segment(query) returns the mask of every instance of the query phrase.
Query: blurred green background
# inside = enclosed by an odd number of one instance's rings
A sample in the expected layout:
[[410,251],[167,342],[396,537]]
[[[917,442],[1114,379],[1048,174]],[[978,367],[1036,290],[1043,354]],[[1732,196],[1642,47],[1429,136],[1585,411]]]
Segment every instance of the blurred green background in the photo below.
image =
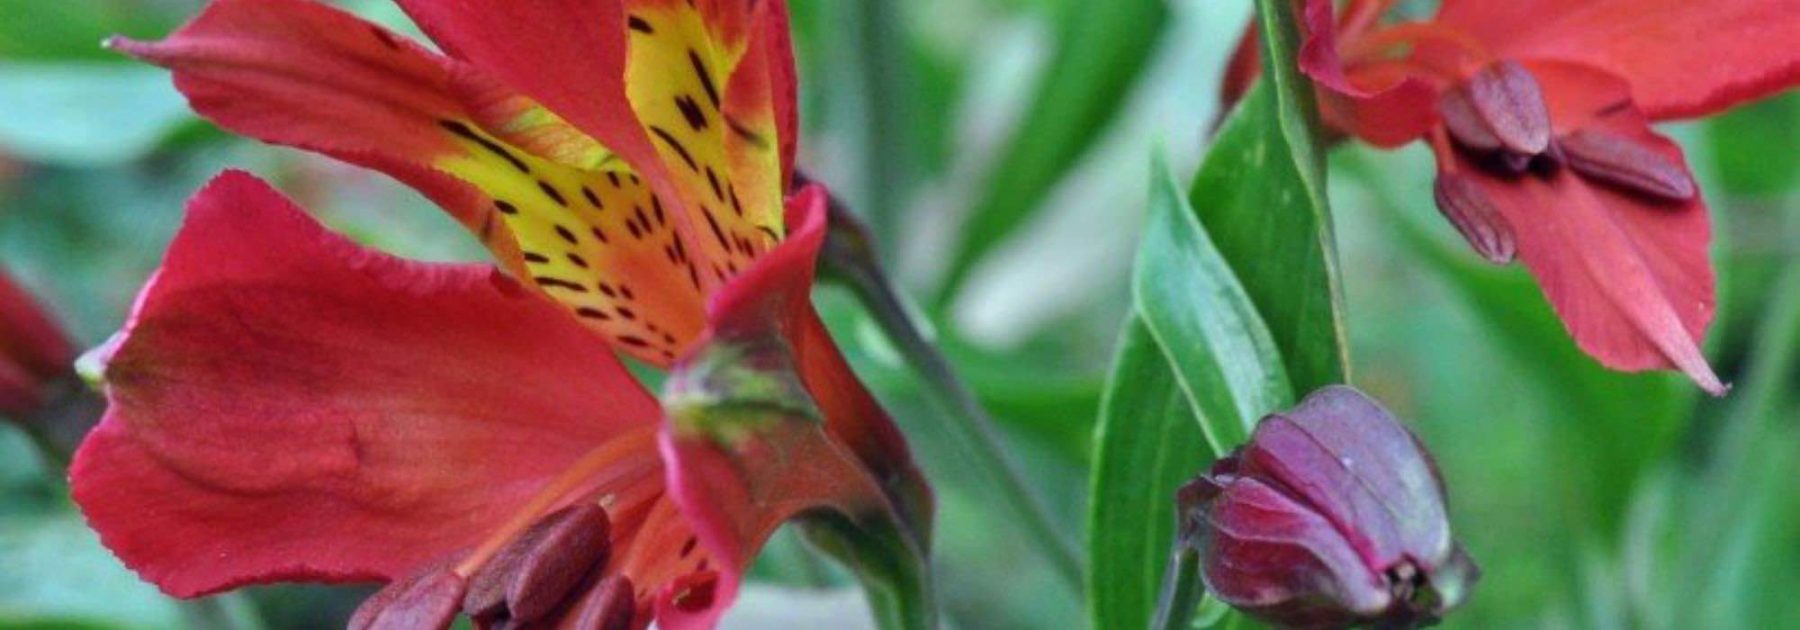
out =
[[[1800,627],[1800,491],[1800,363],[1800,97],[1790,94],[1708,121],[1666,127],[1687,151],[1713,207],[1721,304],[1707,351],[1736,390],[1725,400],[1706,399],[1678,376],[1610,374],[1576,351],[1523,271],[1482,265],[1431,208],[1429,156],[1419,149],[1383,154],[1348,146],[1333,152],[1330,172],[1350,315],[1354,381],[1407,419],[1436,452],[1450,487],[1455,530],[1487,573],[1472,602],[1447,627],[1619,628]],[[1223,64],[1250,14],[1249,0],[793,0],[803,83],[802,165],[850,201],[874,226],[888,261],[959,367],[1003,425],[1010,445],[1072,541],[1081,535],[1089,438],[1128,289],[1154,147],[1164,148],[1184,179],[1204,152]],[[0,245],[0,264],[41,294],[86,346],[112,333],[179,222],[183,200],[222,167],[246,168],[266,177],[338,229],[398,254],[437,260],[480,259],[477,244],[423,199],[376,174],[224,134],[191,116],[164,72],[100,50],[98,41],[115,32],[148,39],[165,34],[204,3],[193,0],[0,0]],[[22,433],[0,424],[0,628],[319,627],[336,623],[367,590],[284,587],[180,606],[138,582],[99,546],[68,502],[60,468],[36,455]],[[937,584],[951,624],[969,628],[1078,627],[1081,601],[1045,567],[963,464],[906,370],[845,293],[825,288],[818,297],[842,342],[908,432],[938,490]],[[845,578],[784,535],[772,544],[731,624],[742,627],[866,624]],[[386,0],[338,3],[403,31],[415,31]]]

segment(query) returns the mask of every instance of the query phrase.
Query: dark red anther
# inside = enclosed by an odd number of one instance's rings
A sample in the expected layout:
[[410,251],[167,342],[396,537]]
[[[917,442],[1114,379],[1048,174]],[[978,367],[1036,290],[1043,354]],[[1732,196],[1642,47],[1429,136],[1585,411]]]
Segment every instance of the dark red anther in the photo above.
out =
[[633,583],[623,575],[605,577],[570,615],[576,628],[603,630],[628,630],[632,627],[636,612],[636,605]]
[[565,508],[545,517],[498,553],[471,578],[467,595],[462,602],[463,611],[473,617],[505,617],[515,622],[536,620],[556,610],[593,570],[605,564],[610,550],[610,522],[603,508],[594,503],[582,503]]
[[1629,191],[1672,201],[1689,201],[1698,194],[1695,184],[1684,168],[1676,162],[1632,139],[1598,130],[1581,129],[1557,141],[1571,169],[1587,178]]
[[468,587],[467,581],[448,568],[437,568],[390,584],[362,603],[353,615],[348,625],[349,630],[411,630],[447,628],[454,620]]
[[1546,150],[1551,140],[1552,130],[1548,109],[1537,81],[1525,67],[1513,61],[1503,60],[1484,67],[1468,80],[1466,88],[1470,106],[1504,150],[1527,155],[1536,155]]
[[1434,186],[1434,197],[1439,210],[1483,258],[1496,264],[1505,264],[1513,261],[1517,253],[1515,235],[1509,223],[1471,176],[1454,173],[1439,173]]
[[1502,143],[1475,108],[1466,86],[1460,86],[1444,92],[1439,101],[1439,114],[1450,136],[1462,147],[1480,152],[1496,151],[1502,148]]

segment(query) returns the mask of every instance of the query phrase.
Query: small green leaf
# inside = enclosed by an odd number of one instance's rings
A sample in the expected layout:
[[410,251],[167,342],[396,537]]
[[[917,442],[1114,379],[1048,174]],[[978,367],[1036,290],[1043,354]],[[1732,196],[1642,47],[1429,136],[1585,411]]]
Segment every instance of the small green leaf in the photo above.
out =
[[1291,405],[1294,394],[1275,342],[1252,302],[1191,211],[1161,157],[1156,160],[1148,223],[1133,278],[1134,305],[1171,366],[1214,452],[1222,453],[1244,442],[1260,416]]
[[1175,493],[1182,483],[1211,463],[1211,455],[1164,355],[1141,320],[1128,321],[1102,404],[1100,421],[1096,433],[1088,521],[1088,596],[1092,628],[1145,628],[1150,625],[1173,536],[1175,521]]
[[1002,158],[992,166],[983,196],[962,231],[940,297],[950,299],[979,259],[1029,220],[1050,190],[1108,127],[1146,66],[1170,20],[1167,0],[1111,0],[1107,2],[1071,2],[1063,5],[1059,18],[1058,48],[1044,70],[1032,100],[1033,107],[1014,131]]
[[1200,219],[1268,325],[1297,391],[1308,391],[1347,380],[1343,298],[1331,217],[1325,194],[1325,173],[1311,83],[1299,74],[1295,59],[1298,33],[1290,3],[1278,0],[1258,0],[1264,56],[1263,79],[1249,92],[1223,128],[1194,181],[1189,193]]

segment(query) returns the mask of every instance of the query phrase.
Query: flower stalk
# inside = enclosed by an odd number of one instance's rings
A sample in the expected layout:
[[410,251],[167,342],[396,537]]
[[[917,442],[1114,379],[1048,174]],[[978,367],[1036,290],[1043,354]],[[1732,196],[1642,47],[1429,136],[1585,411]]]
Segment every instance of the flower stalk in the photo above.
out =
[[835,196],[829,206],[829,228],[820,259],[821,276],[848,288],[923,381],[931,398],[946,411],[946,424],[965,446],[964,456],[989,479],[996,499],[1012,514],[1042,556],[1054,567],[1063,580],[1076,592],[1082,589],[1083,569],[1074,545],[1056,530],[1048,511],[1025,482],[1023,475],[1009,458],[989,415],[968,386],[962,382],[945,356],[927,339],[878,261],[868,228]]

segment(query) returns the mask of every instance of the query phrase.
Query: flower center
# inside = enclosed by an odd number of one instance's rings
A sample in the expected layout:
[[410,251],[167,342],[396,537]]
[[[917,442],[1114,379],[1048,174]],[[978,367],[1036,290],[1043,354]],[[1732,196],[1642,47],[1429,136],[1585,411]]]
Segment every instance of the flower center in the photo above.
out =
[[[653,494],[641,500],[648,500],[661,492],[660,484],[630,483],[654,472],[660,464],[655,446],[656,426],[649,425],[626,432],[593,449],[556,477],[527,502],[517,513],[463,559],[455,568],[456,573],[466,578],[474,575],[511,542],[515,540],[548,512],[571,496],[593,491],[602,487],[623,487],[625,493],[642,494],[646,488]],[[610,513],[618,514],[631,505],[617,500],[616,494],[610,505],[605,505]]]

